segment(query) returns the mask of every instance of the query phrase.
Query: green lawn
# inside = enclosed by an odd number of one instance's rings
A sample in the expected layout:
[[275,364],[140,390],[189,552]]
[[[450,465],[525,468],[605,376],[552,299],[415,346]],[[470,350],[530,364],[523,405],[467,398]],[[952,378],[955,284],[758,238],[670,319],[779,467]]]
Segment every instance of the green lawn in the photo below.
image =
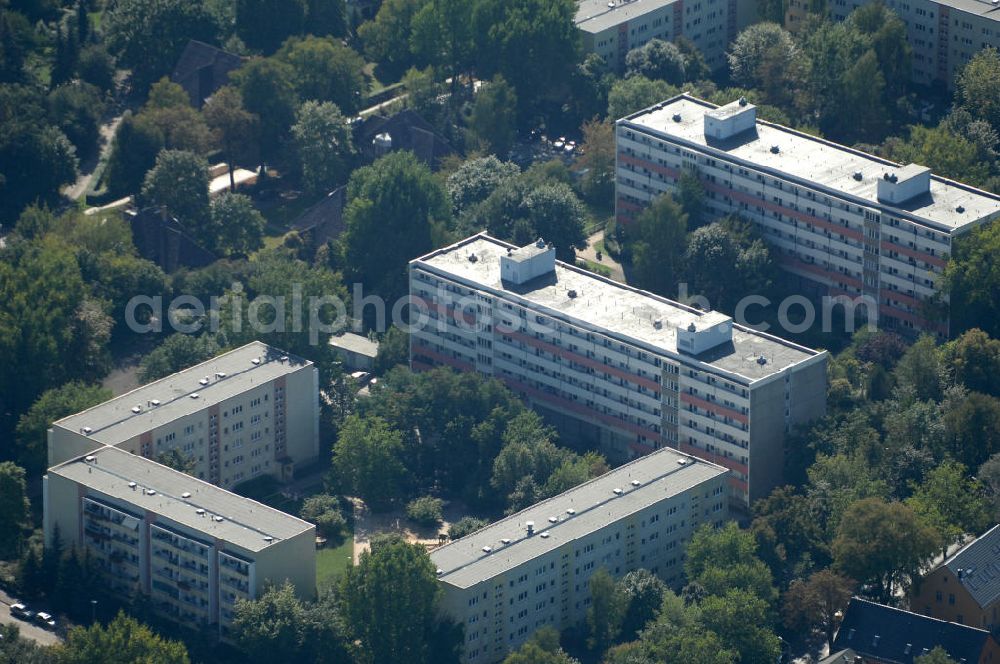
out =
[[352,565],[353,557],[353,533],[347,533],[343,543],[335,548],[325,548],[317,551],[316,568],[316,585],[321,592],[329,587]]
[[608,267],[592,261],[584,259],[576,259],[577,266],[608,278],[612,278],[612,270]]

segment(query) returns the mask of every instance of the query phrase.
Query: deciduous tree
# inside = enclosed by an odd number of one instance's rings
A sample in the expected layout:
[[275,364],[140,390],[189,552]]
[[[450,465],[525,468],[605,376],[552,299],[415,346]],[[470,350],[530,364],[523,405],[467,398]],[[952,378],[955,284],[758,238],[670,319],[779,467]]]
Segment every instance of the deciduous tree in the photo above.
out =
[[937,548],[939,538],[931,528],[923,524],[913,510],[898,501],[889,503],[877,498],[867,498],[851,504],[843,515],[832,549],[836,569],[872,587],[871,593],[877,601],[888,602],[898,588],[905,588],[920,571],[921,567]]
[[424,547],[397,540],[383,543],[373,543],[371,550],[362,553],[358,565],[347,570],[340,585],[344,615],[351,634],[361,642],[362,661],[373,664],[384,662],[409,662],[423,664],[447,660],[447,654],[434,651],[432,647],[438,622],[438,598],[441,592],[434,567]]
[[385,421],[377,417],[364,418],[354,415],[345,419],[333,449],[333,469],[345,493],[361,497],[373,509],[386,509],[403,496],[407,479],[407,471],[402,462],[403,444],[401,433],[390,428]]
[[75,627],[68,632],[65,643],[54,648],[55,661],[61,664],[91,664],[95,662],[117,661],[128,662],[155,662],[163,664],[190,664],[188,654],[183,642],[163,639],[147,626],[121,611],[106,627],[98,622],[88,627]]
[[249,197],[243,194],[225,192],[212,201],[210,207],[211,226],[214,237],[209,247],[229,255],[246,255],[263,247],[263,238],[266,222]]
[[346,178],[350,158],[354,150],[349,126],[337,106],[329,102],[307,101],[301,105],[296,113],[296,122],[291,131],[304,185],[312,193],[324,193],[332,190]]
[[853,594],[855,585],[854,581],[830,570],[826,569],[814,573],[806,579],[794,580],[784,595],[782,608],[785,626],[800,633],[804,629],[817,629],[822,631],[826,639],[828,646],[832,648],[833,639],[837,628],[837,613],[845,609]]

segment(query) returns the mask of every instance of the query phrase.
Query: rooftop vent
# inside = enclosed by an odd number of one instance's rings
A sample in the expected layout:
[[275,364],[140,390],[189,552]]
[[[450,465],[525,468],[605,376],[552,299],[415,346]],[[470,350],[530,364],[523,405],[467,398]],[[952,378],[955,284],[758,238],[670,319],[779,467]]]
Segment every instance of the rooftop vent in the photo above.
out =
[[218,515],[214,517],[214,521],[216,522],[220,522],[224,521],[224,517]]
[[129,488],[135,490],[137,486],[137,483],[133,481],[130,481],[128,484]]
[[536,241],[535,243],[535,247],[541,249],[542,249],[546,248],[546,244],[543,238],[539,237]]
[[636,487],[640,486],[641,482],[638,480],[633,480],[632,479],[631,484],[634,487]]
[[280,357],[280,362],[284,363],[289,361],[289,357],[287,355]]
[[155,496],[157,492],[153,489],[147,489],[145,493],[149,496]]
[[761,366],[763,366],[767,364],[767,358],[762,355],[756,359],[757,364]]
[[90,427],[85,426],[81,428],[81,432],[86,435],[89,435],[94,430]]
[[92,463],[96,462],[96,457],[92,455],[87,455],[84,460],[88,463]]
[[891,183],[898,183],[898,177],[895,173],[884,172],[883,179]]
[[255,365],[259,365],[261,361],[259,357],[254,357],[256,358],[252,358],[251,362]]
[[687,460],[682,458],[677,460],[677,464],[681,466],[683,466],[687,464]]
[[745,96],[742,96],[738,101],[739,107],[743,107],[747,106],[748,102],[748,101]]
[[658,319],[653,321],[653,325],[654,329],[658,330],[662,329],[662,319]]
[[576,514],[576,510],[572,508],[568,508],[566,511],[567,514],[571,516]]
[[263,538],[265,542],[270,543],[274,541],[274,537],[268,535]]
[[479,260],[475,253],[471,253],[468,257],[468,261],[471,263],[475,263]]
[[131,411],[135,414],[137,414],[141,412],[141,406],[136,405],[132,407]]
[[544,532],[540,534],[540,537],[544,539],[546,539],[551,535],[547,532]]
[[576,298],[578,294],[576,290],[569,290],[568,292],[568,296],[571,300],[572,299]]
[[205,510],[201,508],[197,508],[199,509],[196,509],[196,514],[202,516],[205,514]]
[[878,646],[880,639],[880,635],[876,634],[873,638],[872,645],[874,647],[878,647]]
[[205,377],[199,380],[199,384],[203,386],[204,386],[208,385],[210,381],[209,377]]
[[508,545],[511,543],[511,539],[508,538],[505,538],[501,539],[501,541],[504,545]]
[[554,516],[550,516],[547,520],[551,523],[557,523],[558,521],[558,517]]
[[444,571],[443,569],[439,568],[437,568],[436,571],[436,575],[439,576],[443,575]]
[[227,374],[224,372],[216,372],[215,376],[216,376],[217,379],[221,379],[225,378]]
[[956,207],[956,212],[960,214],[965,212],[965,207],[960,205]]
[[624,492],[622,488],[615,488],[614,490],[613,488],[613,493],[618,496],[621,496]]
[[149,402],[151,406],[155,407],[160,405],[161,401],[157,399],[153,399]]
[[534,533],[534,521],[530,521],[526,521],[525,525],[526,525],[527,534],[530,538]]
[[492,551],[492,547],[488,546],[484,546],[483,548],[482,546],[482,551],[487,554],[491,553]]
[[773,154],[778,154],[780,151],[780,147],[777,145],[772,145],[770,148],[770,152]]
[[672,118],[674,122],[681,122],[682,118],[681,114],[677,113],[673,114]]
[[687,331],[692,333],[697,331],[697,327],[696,326],[692,321],[687,328]]
[[855,171],[852,176],[854,180],[859,181],[861,181],[863,177],[862,173],[859,171]]
[[181,496],[182,498],[187,499],[191,497],[191,493],[189,492],[185,492],[181,494]]

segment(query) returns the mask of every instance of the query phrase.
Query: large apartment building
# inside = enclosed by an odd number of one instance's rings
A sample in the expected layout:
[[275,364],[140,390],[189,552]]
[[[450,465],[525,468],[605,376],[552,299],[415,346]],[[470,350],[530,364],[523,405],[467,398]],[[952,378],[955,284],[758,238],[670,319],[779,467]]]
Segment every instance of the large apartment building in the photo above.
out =
[[800,279],[800,285],[809,295],[845,295],[869,305],[857,308],[884,328],[912,334],[923,330],[948,335],[948,321],[928,320],[923,303],[936,292],[954,239],[1000,216],[1000,197],[932,174],[929,169],[912,164],[904,166],[772,123],[757,120],[755,106],[742,99],[722,107],[682,94],[616,122],[616,217],[627,226],[652,199],[664,193],[676,191],[682,171],[693,168],[705,187],[707,213],[716,218],[735,213],[753,222],[783,268]]
[[691,40],[703,54],[710,68],[716,70],[726,66],[725,50],[738,31],[738,15],[741,9],[746,12],[747,1],[733,0],[579,0],[575,22],[581,34],[585,52],[594,53],[602,57],[612,71],[623,72],[628,51],[642,46],[654,38],[670,41],[682,36]]
[[317,370],[312,363],[259,342],[254,342],[53,423],[48,435],[49,466],[55,465],[108,445],[154,460],[174,449],[193,463],[192,475],[225,488],[259,476],[271,475],[284,482],[290,479],[296,464],[306,464],[318,458],[319,394]]
[[301,598],[312,598],[315,593],[315,527],[311,524],[129,452],[108,446],[50,468],[43,481],[45,544],[50,545],[56,528],[65,546],[87,550],[112,592],[127,597],[137,594],[147,595],[157,613],[194,628],[217,625],[223,638],[232,620],[236,600],[257,598],[269,583],[292,582]]
[[588,581],[602,567],[616,578],[638,568],[648,569],[675,587],[681,583],[686,545],[694,531],[702,524],[720,525],[727,517],[725,494],[726,469],[667,449],[646,456],[433,551],[431,556],[444,592],[442,609],[465,628],[463,663],[486,664],[503,659],[506,653],[522,644],[541,626],[563,629],[584,621],[590,602]]
[[[1000,48],[1000,6],[990,0],[884,0],[886,6],[900,16],[907,29],[907,40],[912,50],[912,68],[911,81],[924,85],[939,83],[953,89],[958,74],[968,61],[980,50],[989,46]],[[808,0],[790,0],[785,17],[786,26],[793,32],[802,26],[812,3]],[[830,18],[841,22],[857,7],[867,4],[869,0],[832,0],[828,5]]]
[[730,318],[716,312],[705,312],[632,288],[556,260],[554,248],[541,241],[520,249],[481,233],[410,262],[410,296],[427,319],[416,323],[410,337],[411,366],[415,371],[441,364],[496,377],[559,427],[566,444],[599,448],[614,461],[623,461],[669,446],[730,468],[731,498],[741,510],[782,482],[785,434],[793,427],[824,414],[827,355],[734,324]]

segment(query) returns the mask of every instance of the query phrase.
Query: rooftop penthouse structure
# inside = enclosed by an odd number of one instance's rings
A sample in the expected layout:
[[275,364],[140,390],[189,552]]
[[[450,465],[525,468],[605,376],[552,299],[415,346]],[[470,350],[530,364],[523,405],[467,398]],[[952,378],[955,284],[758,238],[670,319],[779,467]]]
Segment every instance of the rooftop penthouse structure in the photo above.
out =
[[498,378],[559,427],[565,440],[600,449],[618,463],[668,446],[729,468],[732,503],[741,510],[782,482],[785,434],[794,426],[824,414],[827,353],[813,350],[735,324],[727,315],[700,310],[615,282],[555,259],[555,250],[543,241],[518,248],[481,233],[410,262],[410,294],[427,319],[411,333],[411,367],[416,370],[445,365]]
[[706,214],[713,218],[736,214],[753,222],[781,266],[797,278],[804,294],[844,296],[859,301],[857,311],[884,328],[912,335],[925,331],[947,336],[949,321],[929,318],[923,303],[936,292],[955,239],[1000,216],[1000,197],[932,174],[928,168],[913,164],[901,165],[757,118],[755,106],[743,98],[721,107],[683,94],[616,121],[616,218],[627,226],[657,196],[677,190],[682,172],[693,171],[704,185]]

